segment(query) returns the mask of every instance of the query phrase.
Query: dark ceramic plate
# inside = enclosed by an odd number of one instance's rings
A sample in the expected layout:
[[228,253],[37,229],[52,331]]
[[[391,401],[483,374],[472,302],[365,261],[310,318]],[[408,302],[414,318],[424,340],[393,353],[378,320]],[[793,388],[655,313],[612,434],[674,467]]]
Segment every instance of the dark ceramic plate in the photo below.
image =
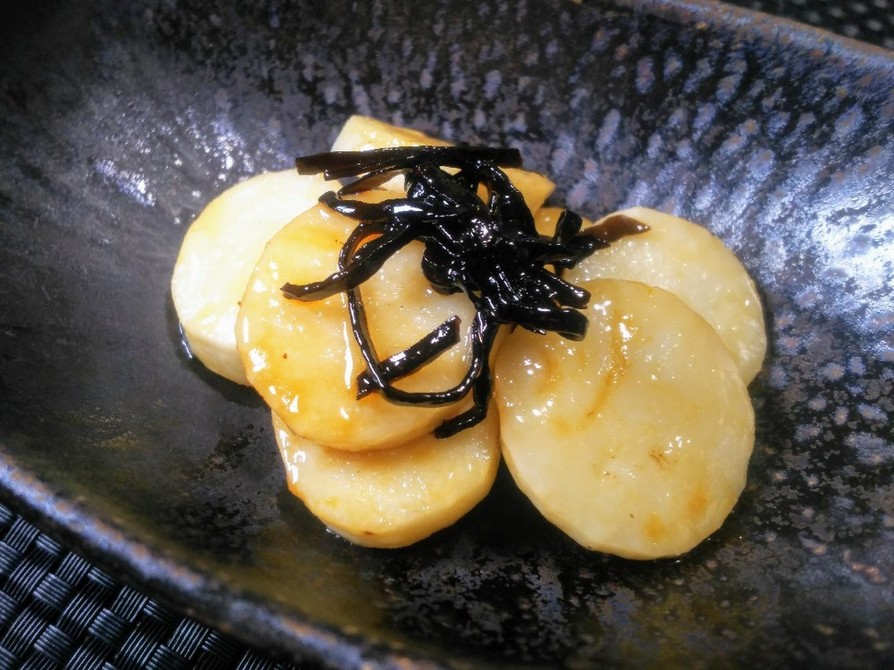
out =
[[[111,569],[188,612],[273,651],[339,666],[424,659],[455,666],[530,662],[571,666],[790,665],[866,666],[894,659],[894,403],[894,56],[721,5],[663,2],[448,2],[308,3],[192,1],[110,2],[48,2],[18,13],[3,9],[0,103],[0,433],[3,497]],[[560,185],[556,197],[592,217],[635,202],[697,219],[725,239],[751,270],[764,295],[772,343],[764,371],[752,387],[759,432],[748,486],[732,517],[711,539],[681,560],[635,563],[583,551],[542,520],[503,473],[492,495],[459,524],[408,550],[378,552],[352,547],[329,534],[287,493],[266,412],[252,393],[215,379],[183,354],[167,286],[183,231],[210,197],[249,174],[289,165],[294,154],[324,150],[345,118],[358,111],[463,141],[517,145],[531,167],[551,174]]]

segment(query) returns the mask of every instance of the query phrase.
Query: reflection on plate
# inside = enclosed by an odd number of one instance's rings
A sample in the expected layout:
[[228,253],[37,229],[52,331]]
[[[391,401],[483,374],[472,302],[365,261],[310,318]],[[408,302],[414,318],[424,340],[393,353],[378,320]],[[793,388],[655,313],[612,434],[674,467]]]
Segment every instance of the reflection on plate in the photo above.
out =
[[[203,618],[273,649],[338,665],[425,658],[448,664],[527,661],[582,666],[737,662],[875,664],[894,655],[894,450],[889,424],[894,413],[894,268],[894,57],[764,18],[699,3],[483,3],[378,3],[300,8],[287,3],[159,2],[57,2],[6,21],[0,73],[0,269],[0,437],[4,496],[102,562]],[[489,498],[461,523],[410,549],[383,553],[355,548],[326,533],[287,492],[266,413],[252,393],[218,381],[184,356],[168,294],[169,275],[185,228],[211,196],[250,173],[287,166],[295,154],[324,150],[345,118],[357,111],[461,141],[518,145],[530,165],[558,181],[557,197],[591,217],[621,206],[643,204],[700,221],[725,239],[751,269],[765,297],[772,341],[766,368],[752,388],[758,414],[758,441],[749,484],[733,516],[710,541],[676,562],[632,563],[583,551],[542,520],[503,475]]]

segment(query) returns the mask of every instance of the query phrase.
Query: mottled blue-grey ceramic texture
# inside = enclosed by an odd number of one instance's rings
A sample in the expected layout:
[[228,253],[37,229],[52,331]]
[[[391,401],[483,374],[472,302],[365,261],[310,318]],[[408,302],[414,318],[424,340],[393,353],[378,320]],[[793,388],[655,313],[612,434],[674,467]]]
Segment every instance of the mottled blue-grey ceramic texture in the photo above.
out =
[[[3,499],[55,530],[90,556],[170,603],[274,651],[335,666],[420,661],[463,667],[524,663],[573,667],[612,666],[880,665],[894,658],[894,404],[894,268],[894,60],[890,53],[727,7],[666,2],[318,2],[159,0],[152,2],[49,2],[3,13],[0,70],[0,433]],[[753,385],[758,437],[747,488],[733,514],[714,536],[679,561],[631,562],[584,551],[542,519],[503,472],[488,499],[455,526],[405,551],[372,551],[350,546],[324,530],[287,492],[266,411],[251,392],[217,380],[184,354],[170,300],[168,281],[185,228],[212,196],[250,174],[290,165],[293,155],[326,149],[346,116],[357,111],[457,140],[518,146],[530,167],[550,174],[558,183],[557,197],[591,218],[623,205],[643,204],[693,218],[724,238],[752,272],[765,300],[770,346],[765,368]]]

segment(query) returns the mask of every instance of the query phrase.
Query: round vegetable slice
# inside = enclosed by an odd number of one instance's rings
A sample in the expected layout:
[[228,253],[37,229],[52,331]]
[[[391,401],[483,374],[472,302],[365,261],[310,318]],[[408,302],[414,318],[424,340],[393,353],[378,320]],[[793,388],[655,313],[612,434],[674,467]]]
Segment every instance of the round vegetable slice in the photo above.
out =
[[[622,214],[650,226],[648,231],[613,242],[611,247],[591,256],[563,276],[574,284],[586,279],[629,279],[670,291],[706,319],[714,328],[732,354],[747,385],[760,371],[767,349],[767,336],[760,296],[744,265],[720,240],[706,229],[685,219],[644,207],[633,207],[604,217],[596,222],[597,227],[615,214]],[[535,214],[537,228],[542,234],[551,235],[561,210],[554,207],[545,207]]]
[[[351,450],[388,448],[428,433],[457,410],[456,403],[431,407],[392,403],[376,392],[358,398],[358,377],[366,367],[352,333],[345,293],[311,301],[287,298],[281,289],[286,283],[305,284],[322,280],[337,270],[340,249],[357,224],[353,220],[321,204],[311,208],[279,231],[269,242],[249,282],[237,320],[237,342],[250,383],[293,432],[321,444]],[[360,287],[372,341],[381,360],[415,345],[447,321],[459,317],[459,341],[425,365],[394,384],[405,391],[424,392],[450,389],[464,378],[470,359],[469,328],[476,311],[464,294],[442,295],[434,291],[420,270],[423,245],[413,241],[397,251]],[[361,195],[372,200],[394,197],[392,193],[381,191]]]
[[618,280],[590,280],[580,284],[592,293],[588,311],[590,334],[581,342],[570,342],[550,334],[542,336],[517,329],[506,339],[497,357],[495,395],[499,411],[504,458],[515,480],[544,516],[585,547],[631,558],[646,559],[683,554],[718,528],[731,510],[743,489],[754,437],[754,417],[749,396],[730,353],[706,321],[669,292],[637,282]]
[[[767,340],[761,302],[754,283],[740,260],[715,236],[703,227],[684,219],[643,207],[635,207],[618,212],[649,226],[649,231],[623,238],[585,260],[566,274],[566,279],[576,284],[586,279],[611,278],[638,281],[670,291],[701,315],[714,327],[735,359],[743,380],[748,384],[761,369],[766,352]],[[596,222],[597,226],[608,217]]]
[[273,419],[275,435],[286,470],[290,491],[305,503],[309,510],[338,535],[363,546],[386,548],[402,547],[416,542],[454,523],[486,496],[494,481],[500,459],[497,415],[493,410],[484,421],[452,437],[440,439],[427,435],[391,449],[362,452],[350,452],[324,447],[295,435],[274,412]]
[[316,203],[318,197],[329,188],[320,175],[299,175],[292,169],[258,175],[233,186],[212,200],[192,224],[185,235],[173,273],[171,287],[173,302],[192,353],[210,370],[241,385],[248,383],[236,345],[234,328],[239,307],[249,277],[265,245],[273,234],[296,216]]

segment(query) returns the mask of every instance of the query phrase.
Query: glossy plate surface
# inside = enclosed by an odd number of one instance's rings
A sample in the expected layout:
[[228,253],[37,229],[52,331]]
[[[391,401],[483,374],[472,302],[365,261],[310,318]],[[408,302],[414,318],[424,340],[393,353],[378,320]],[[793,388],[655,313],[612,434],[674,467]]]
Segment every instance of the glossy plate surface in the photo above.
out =
[[[718,4],[658,2],[309,3],[161,0],[142,3],[53,1],[3,17],[0,65],[0,476],[4,499],[50,527],[95,559],[181,608],[267,648],[336,666],[424,659],[451,666],[515,663],[636,666],[769,664],[876,665],[894,656],[894,400],[894,56]],[[213,195],[250,174],[290,165],[293,155],[324,150],[345,118],[355,111],[469,143],[509,143],[560,184],[555,198],[591,217],[635,203],[670,211],[702,223],[725,239],[753,272],[766,302],[772,349],[753,390],[759,434],[747,489],[734,513],[715,536],[681,560],[635,563],[585,552],[542,520],[503,473],[489,499],[457,525],[408,550],[372,551],[355,548],[326,533],[286,491],[267,413],[253,394],[215,379],[184,356],[167,286],[184,229]]]

